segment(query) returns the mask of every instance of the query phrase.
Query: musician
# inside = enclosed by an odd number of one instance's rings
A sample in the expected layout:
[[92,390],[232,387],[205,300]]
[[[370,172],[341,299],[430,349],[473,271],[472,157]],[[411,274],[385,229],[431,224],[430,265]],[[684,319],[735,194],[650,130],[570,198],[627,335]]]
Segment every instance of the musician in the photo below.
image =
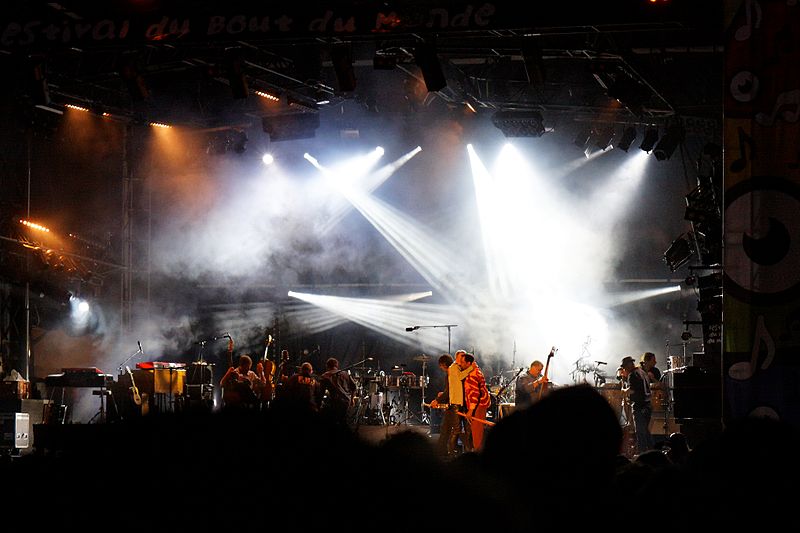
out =
[[666,401],[666,384],[661,381],[662,375],[661,371],[656,366],[657,363],[655,354],[651,352],[644,352],[640,358],[640,366],[647,375],[652,393],[651,398],[653,404],[653,408],[657,410],[664,408]]
[[248,354],[243,354],[239,357],[238,366],[229,368],[221,380],[220,384],[224,391],[223,400],[226,407],[254,407],[258,404],[258,399],[254,391],[257,383],[262,387],[265,383],[265,379],[263,371],[260,376],[252,370],[252,359]]
[[463,364],[459,366],[464,370],[470,365],[474,365],[474,370],[464,379],[464,389],[467,412],[472,438],[472,450],[480,450],[483,440],[483,436],[485,425],[481,420],[485,421],[487,411],[491,403],[491,400],[484,375],[482,371],[474,361],[474,356],[470,353],[466,353],[463,358]]
[[636,442],[637,453],[642,453],[653,448],[653,439],[649,427],[652,414],[651,393],[650,382],[645,368],[636,366],[633,357],[627,356],[622,359],[621,365],[624,379],[623,390],[627,393],[633,413],[634,427]]
[[[651,352],[644,352],[640,358],[640,366],[644,369],[648,376],[651,384],[659,384],[662,376],[660,369],[657,368],[657,363],[655,354]],[[654,386],[653,388],[658,388]]]
[[285,349],[281,351],[280,361],[275,371],[274,386],[274,396],[279,396],[282,391],[283,386],[289,379],[289,378],[293,373],[293,369],[291,365],[289,351]]
[[542,386],[549,381],[542,373],[545,364],[538,360],[534,360],[531,364],[528,371],[517,379],[515,389],[515,409],[523,408],[532,404],[540,395]]
[[[463,380],[476,369],[474,363],[466,364],[463,360],[466,350],[458,350],[455,355],[455,360],[446,368],[447,376],[447,408],[443,416],[438,443],[439,452],[444,455],[453,455],[460,435],[464,435],[462,443],[467,450],[471,449],[471,439],[469,439],[469,426],[464,418],[458,415],[459,412],[466,413]],[[443,403],[444,394],[440,393],[431,405]],[[439,360],[440,368],[443,367],[443,362],[447,360],[443,355]],[[445,354],[449,360],[449,355]],[[463,369],[461,365],[466,365]]]
[[313,366],[308,362],[304,362],[300,368],[300,372],[291,376],[283,386],[283,390],[279,398],[282,406],[303,411],[308,411],[317,412],[322,398],[322,393],[320,385],[318,381],[313,374]]
[[344,370],[339,370],[339,361],[335,358],[331,357],[326,362],[326,372],[322,374],[320,381],[320,385],[326,397],[324,404],[324,410],[336,423],[346,424],[347,414],[348,409],[351,405],[356,392],[357,386],[355,382],[348,371]]

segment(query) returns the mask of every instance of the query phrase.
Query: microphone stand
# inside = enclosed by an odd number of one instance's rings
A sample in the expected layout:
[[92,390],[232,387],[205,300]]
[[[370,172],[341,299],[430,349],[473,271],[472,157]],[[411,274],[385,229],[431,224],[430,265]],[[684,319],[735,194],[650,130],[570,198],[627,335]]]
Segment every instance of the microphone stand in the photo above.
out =
[[[525,369],[524,367],[519,369],[512,379],[507,383],[503,385],[495,397],[499,400],[502,396],[508,386],[512,383],[516,383],[518,377]],[[495,418],[499,420],[500,414],[500,405],[498,401],[498,409],[495,414]]]
[[417,325],[406,328],[406,331],[412,331],[417,329],[428,328],[447,328],[448,332],[448,355],[451,351],[451,328],[459,326],[456,324],[447,324],[443,325]]
[[143,354],[143,352],[140,346],[137,350],[137,351],[132,354],[125,359],[119,366],[117,371],[121,374],[124,367],[127,363],[140,353]]

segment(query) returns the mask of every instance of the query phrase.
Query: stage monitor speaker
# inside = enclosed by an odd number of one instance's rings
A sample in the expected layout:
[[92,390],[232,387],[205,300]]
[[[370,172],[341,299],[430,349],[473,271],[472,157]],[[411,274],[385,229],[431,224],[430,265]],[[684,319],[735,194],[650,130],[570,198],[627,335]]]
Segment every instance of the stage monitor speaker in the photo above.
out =
[[0,449],[26,449],[30,446],[31,427],[29,413],[0,413]]

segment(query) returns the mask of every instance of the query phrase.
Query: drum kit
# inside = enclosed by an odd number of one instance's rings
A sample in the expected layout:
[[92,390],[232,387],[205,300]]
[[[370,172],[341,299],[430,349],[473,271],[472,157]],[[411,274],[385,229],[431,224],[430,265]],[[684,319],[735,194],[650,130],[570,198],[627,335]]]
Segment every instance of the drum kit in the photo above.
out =
[[357,385],[357,393],[352,415],[356,427],[362,424],[379,425],[397,425],[406,423],[415,418],[422,424],[428,423],[426,412],[416,413],[409,407],[411,395],[419,390],[421,395],[421,405],[425,400],[425,391],[431,382],[425,370],[431,357],[423,354],[413,358],[414,361],[422,363],[422,375],[407,371],[405,364],[393,366],[388,373],[364,367],[354,369],[353,378]]

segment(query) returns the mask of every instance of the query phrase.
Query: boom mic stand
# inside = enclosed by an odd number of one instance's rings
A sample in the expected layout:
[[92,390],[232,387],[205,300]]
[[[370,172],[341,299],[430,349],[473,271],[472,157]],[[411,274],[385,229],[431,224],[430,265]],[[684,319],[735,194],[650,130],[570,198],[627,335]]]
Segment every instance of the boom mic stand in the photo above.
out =
[[406,327],[405,330],[408,332],[424,328],[447,328],[448,332],[448,355],[451,350],[451,328],[459,326],[455,324],[446,324],[444,325],[418,325]]

